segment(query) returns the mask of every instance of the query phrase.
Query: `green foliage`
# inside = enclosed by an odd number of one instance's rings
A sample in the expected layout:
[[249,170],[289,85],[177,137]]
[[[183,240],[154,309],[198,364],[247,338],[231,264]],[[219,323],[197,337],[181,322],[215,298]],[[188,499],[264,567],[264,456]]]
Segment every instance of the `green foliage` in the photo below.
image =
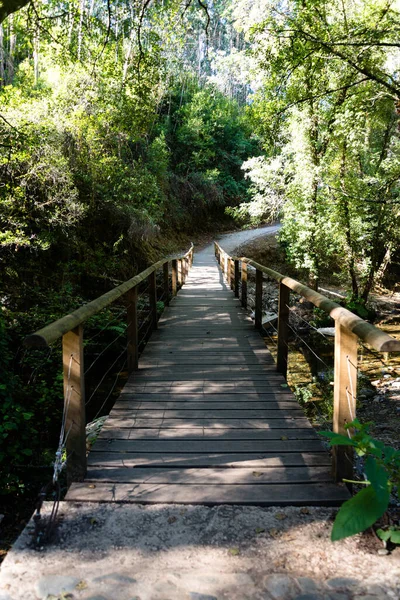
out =
[[328,438],[331,445],[337,445],[352,446],[358,455],[365,457],[365,469],[366,481],[358,482],[367,486],[342,505],[335,520],[331,536],[332,541],[336,541],[363,531],[374,524],[384,513],[388,509],[391,491],[400,484],[400,452],[393,447],[387,446],[382,442],[373,438],[368,433],[371,423],[362,424],[357,419],[345,426],[348,430],[355,429],[354,433],[351,438],[331,432],[321,432],[321,434]]
[[385,530],[379,528],[376,532],[380,539],[381,539],[386,542],[390,541],[394,544],[400,545],[400,528],[398,527],[392,526]]

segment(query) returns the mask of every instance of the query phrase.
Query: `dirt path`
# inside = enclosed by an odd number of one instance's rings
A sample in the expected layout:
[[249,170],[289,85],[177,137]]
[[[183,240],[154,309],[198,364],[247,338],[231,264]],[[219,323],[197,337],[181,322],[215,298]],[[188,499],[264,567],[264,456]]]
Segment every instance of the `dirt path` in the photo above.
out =
[[236,251],[237,255],[241,255],[240,248],[248,243],[260,238],[266,238],[276,234],[279,230],[281,226],[280,224],[274,224],[272,225],[265,226],[255,229],[245,230],[222,235],[217,238],[224,250],[229,253]]

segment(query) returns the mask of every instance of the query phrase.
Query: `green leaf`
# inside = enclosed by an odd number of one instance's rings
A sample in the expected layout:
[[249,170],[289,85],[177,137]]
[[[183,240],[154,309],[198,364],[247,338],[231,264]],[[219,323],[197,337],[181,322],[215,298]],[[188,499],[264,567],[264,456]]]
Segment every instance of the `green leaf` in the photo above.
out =
[[391,534],[390,530],[386,530],[378,529],[376,532],[379,538],[384,541],[388,541],[391,536]]
[[366,459],[365,464],[365,472],[368,479],[375,490],[378,497],[385,498],[389,491],[389,481],[388,474],[384,467],[380,466],[374,458],[370,456]]
[[330,445],[334,445],[357,446],[357,445],[358,444],[348,437],[341,434],[339,434],[332,432],[326,431],[322,431],[324,432],[318,432],[323,436],[329,438],[330,444]]
[[343,504],[336,517],[331,534],[331,540],[336,541],[361,532],[374,524],[377,519],[381,517],[387,508],[389,501],[389,491],[384,495],[378,495],[372,485],[363,489],[355,496]]
[[400,544],[400,528],[391,527],[387,530],[378,529],[376,532],[379,538],[386,542],[390,539],[391,542],[395,544]]

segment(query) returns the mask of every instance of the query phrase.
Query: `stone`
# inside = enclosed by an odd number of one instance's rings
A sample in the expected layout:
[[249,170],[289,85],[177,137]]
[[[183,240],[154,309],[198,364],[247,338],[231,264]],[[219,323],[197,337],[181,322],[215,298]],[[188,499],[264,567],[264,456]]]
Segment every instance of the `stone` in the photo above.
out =
[[316,592],[314,593],[309,592],[311,593],[305,593],[294,597],[294,600],[327,600],[327,597],[324,595]]
[[190,592],[189,594],[191,600],[219,600],[214,596],[208,595],[195,592]]
[[43,577],[38,581],[36,586],[38,595],[42,598],[42,597],[47,598],[47,596],[58,596],[65,592],[70,592],[74,591],[76,587],[80,582],[80,580],[74,577],[57,575],[50,575]]
[[127,584],[128,583],[136,583],[136,579],[130,577],[122,574],[116,573],[109,573],[111,574],[102,575],[93,579],[93,582],[98,582],[113,581],[119,583]]
[[313,594],[319,591],[319,586],[316,581],[309,577],[300,577],[296,579],[299,585],[303,594]]
[[356,579],[352,578],[340,577],[336,577],[326,581],[326,584],[330,587],[336,589],[342,589],[351,588],[355,587],[359,585],[359,581]]
[[286,575],[280,574],[276,574],[274,575],[268,576],[264,579],[263,584],[263,588],[276,600],[288,600],[293,598],[299,594],[299,589],[297,584],[295,580],[291,577]]

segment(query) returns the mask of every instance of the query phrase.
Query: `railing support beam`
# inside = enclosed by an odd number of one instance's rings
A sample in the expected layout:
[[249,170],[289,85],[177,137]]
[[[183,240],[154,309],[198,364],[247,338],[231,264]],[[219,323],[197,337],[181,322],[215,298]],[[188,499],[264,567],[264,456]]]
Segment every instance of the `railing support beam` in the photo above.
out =
[[176,296],[177,295],[177,291],[178,271],[178,263],[177,259],[173,259],[172,262],[172,296]]
[[67,477],[68,483],[75,481],[82,481],[86,474],[87,465],[86,456],[86,428],[85,403],[84,368],[83,357],[83,325],[79,326],[63,335],[62,342],[64,388],[64,397],[66,416],[65,432],[67,436],[66,449],[68,459],[67,464]]
[[262,305],[263,283],[263,275],[262,270],[256,269],[256,280],[255,303],[255,325],[256,329],[261,329],[262,325]]
[[127,360],[128,372],[130,373],[138,369],[139,350],[138,337],[137,303],[138,295],[137,287],[135,287],[127,293],[127,299],[128,303],[127,312],[127,335],[128,339],[127,356]]
[[234,262],[234,293],[235,297],[239,298],[239,281],[240,273],[239,264],[239,260],[235,259]]
[[241,264],[241,304],[243,308],[247,309],[247,263],[246,263],[242,261]]
[[169,282],[169,264],[168,262],[163,265],[163,282],[164,290],[165,302],[164,302],[166,306],[169,306],[170,299]]
[[279,287],[278,323],[277,363],[277,371],[283,375],[286,379],[287,374],[288,362],[289,317],[289,309],[290,289],[285,285],[280,282]]
[[[357,338],[353,333],[336,322],[335,327],[334,386],[334,401],[333,432],[347,436],[352,432],[345,429],[345,425],[353,420],[356,416],[357,374]],[[343,479],[353,479],[353,448],[350,446],[333,446],[333,476],[336,481],[340,481]]]
[[154,271],[148,276],[149,287],[149,291],[150,311],[152,323],[152,329],[155,330],[157,329],[157,295],[156,276],[156,272]]

